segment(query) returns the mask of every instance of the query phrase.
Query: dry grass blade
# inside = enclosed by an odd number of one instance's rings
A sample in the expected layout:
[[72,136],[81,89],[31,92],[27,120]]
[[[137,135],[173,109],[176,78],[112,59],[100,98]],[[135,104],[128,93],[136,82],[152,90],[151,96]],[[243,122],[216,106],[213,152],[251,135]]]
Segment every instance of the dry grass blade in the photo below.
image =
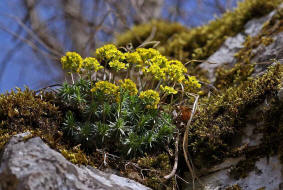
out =
[[195,184],[194,182],[197,177],[193,169],[193,165],[190,160],[188,150],[187,151],[188,143],[188,139],[189,127],[191,123],[193,117],[196,111],[197,106],[199,97],[199,95],[192,94],[188,94],[186,95],[193,96],[195,99],[193,106],[192,112],[189,121],[187,123],[183,139],[183,151],[185,160],[191,174],[193,183],[193,189],[195,189]]
[[178,166],[178,161],[179,147],[178,149],[179,145],[179,141],[180,135],[178,131],[175,144],[175,156],[174,165],[172,171],[167,175],[163,177],[167,180],[173,177],[174,176],[175,176]]
[[150,42],[146,42],[142,44],[139,46],[138,47],[138,48],[142,48],[148,45],[154,44],[153,45],[152,47],[154,48],[157,47],[160,43],[160,41],[148,41]]

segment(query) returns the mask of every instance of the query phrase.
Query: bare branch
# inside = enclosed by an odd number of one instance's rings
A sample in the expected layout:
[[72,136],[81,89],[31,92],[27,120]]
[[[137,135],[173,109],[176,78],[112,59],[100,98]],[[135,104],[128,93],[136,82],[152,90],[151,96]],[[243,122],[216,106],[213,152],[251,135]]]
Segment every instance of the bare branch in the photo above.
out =
[[31,41],[27,39],[23,38],[19,36],[15,33],[9,30],[5,27],[1,25],[0,24],[0,29],[6,32],[14,37],[18,38],[20,41],[24,42],[30,46],[34,51],[39,52],[44,56],[48,56],[54,60],[58,60],[58,57],[56,57],[41,50],[42,49],[38,49],[38,47]]
[[4,14],[0,13],[1,14],[4,16],[8,17],[12,19],[18,23],[20,27],[21,27],[33,38],[38,42],[45,48],[56,56],[60,57],[62,54],[63,53],[59,52],[55,49],[50,48],[48,45],[39,38],[38,37],[35,33],[26,26],[18,17],[11,15]]

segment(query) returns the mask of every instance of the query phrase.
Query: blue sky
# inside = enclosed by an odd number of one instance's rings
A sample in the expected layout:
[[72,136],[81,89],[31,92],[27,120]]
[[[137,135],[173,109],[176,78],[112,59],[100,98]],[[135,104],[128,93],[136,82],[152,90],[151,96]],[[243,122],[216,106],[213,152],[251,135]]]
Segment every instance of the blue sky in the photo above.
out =
[[[34,89],[39,88],[40,81],[48,80],[50,77],[50,72],[44,69],[40,68],[41,63],[37,57],[32,53],[32,49],[26,45],[18,47],[13,52],[12,58],[7,61],[6,56],[9,51],[18,44],[19,40],[15,38],[10,34],[0,29],[0,65],[0,73],[2,74],[0,77],[0,94],[6,91],[17,87],[21,87],[28,86]],[[15,32],[18,27],[14,20],[8,18],[5,14],[10,15],[14,15],[20,18],[22,17],[22,11],[18,5],[17,7],[17,0],[1,0],[0,7],[0,27],[5,27],[11,31]],[[8,62],[6,67],[3,72],[3,62]],[[55,71],[51,74],[53,78],[55,76],[59,73]],[[34,64],[28,64],[32,62]]]
[[[33,89],[37,89],[40,88],[40,82],[43,81],[58,77],[59,75],[58,71],[51,71],[41,67],[41,63],[39,59],[32,53],[32,49],[26,45],[16,48],[13,52],[12,58],[7,60],[6,56],[9,51],[15,47],[19,40],[13,37],[9,34],[1,29],[1,27],[7,28],[8,30],[13,32],[17,30],[17,23],[13,20],[8,18],[5,14],[12,15],[22,18],[23,14],[23,11],[17,2],[22,0],[1,0],[0,5],[0,62],[0,93],[10,90],[16,87],[22,88],[26,85]],[[205,10],[201,10],[195,13],[193,19],[191,19],[190,25],[198,25],[208,21],[214,18],[215,14],[211,8],[207,6]],[[185,9],[190,12],[198,8],[196,1],[187,1]],[[41,16],[49,16],[48,12],[43,12]],[[189,24],[185,21],[182,21],[182,24]],[[4,63],[8,66],[4,69]],[[170,4],[170,0],[166,1]],[[54,81],[51,83],[55,83],[58,81]]]

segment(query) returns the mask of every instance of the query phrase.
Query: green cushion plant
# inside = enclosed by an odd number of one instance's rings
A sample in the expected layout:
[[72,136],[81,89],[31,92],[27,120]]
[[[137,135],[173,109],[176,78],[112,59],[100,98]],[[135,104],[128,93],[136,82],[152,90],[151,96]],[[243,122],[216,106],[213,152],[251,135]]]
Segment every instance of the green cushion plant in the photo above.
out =
[[167,100],[169,96],[176,96],[176,98],[181,98],[180,93],[196,92],[201,87],[196,78],[187,74],[187,70],[181,62],[176,60],[169,60],[160,54],[157,50],[151,49],[139,48],[134,51],[123,52],[119,50],[113,44],[108,44],[96,50],[96,58],[90,57],[83,59],[75,52],[67,52],[61,60],[64,69],[68,69],[72,75],[78,76],[78,80],[74,81],[70,84],[64,83],[63,87],[58,90],[58,95],[68,110],[65,116],[65,120],[63,124],[63,130],[66,137],[75,145],[80,145],[87,151],[92,151],[97,148],[106,150],[112,153],[131,156],[160,149],[171,142],[175,129],[170,112],[163,111],[161,103],[173,103]]

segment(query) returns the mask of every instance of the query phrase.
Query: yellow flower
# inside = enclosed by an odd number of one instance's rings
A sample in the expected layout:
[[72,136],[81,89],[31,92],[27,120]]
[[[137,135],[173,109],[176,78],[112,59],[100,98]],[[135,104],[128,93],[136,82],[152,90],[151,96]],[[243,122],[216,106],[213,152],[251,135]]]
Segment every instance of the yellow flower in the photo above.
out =
[[154,63],[148,68],[144,68],[143,70],[144,72],[152,75],[152,77],[153,75],[155,79],[160,80],[165,78],[165,74],[164,69],[160,68],[160,66],[158,64]]
[[110,61],[117,60],[121,60],[119,59],[123,60],[124,58],[124,54],[116,48],[116,46],[112,44],[107,44],[109,45],[105,45],[100,48],[99,47],[96,51],[96,55],[99,60],[104,60],[108,62]]
[[115,70],[116,71],[120,71],[118,70],[125,69],[126,70],[127,69],[129,65],[119,61],[120,60],[115,60],[110,62],[109,61],[109,66]]
[[67,69],[75,72],[79,72],[81,68],[83,60],[81,56],[78,53],[74,52],[67,52],[66,55],[61,58],[61,62],[63,69]]
[[124,79],[124,81],[122,80],[119,81],[120,85],[120,86],[122,89],[123,90],[128,91],[131,96],[136,95],[138,92],[136,85],[132,80],[128,79]]
[[133,53],[128,52],[126,53],[124,53],[125,59],[127,62],[128,63],[131,65],[135,65],[140,66],[142,63],[143,62],[141,57],[139,53],[137,52],[131,52]]
[[163,93],[170,94],[177,94],[177,91],[172,87],[160,85],[160,88]]
[[201,84],[199,82],[196,78],[195,76],[190,76],[182,82],[184,86],[185,91],[189,92],[193,92],[201,88]]
[[141,58],[144,62],[149,60],[156,56],[160,55],[160,52],[159,51],[152,48],[147,49],[143,48],[139,48],[135,50],[137,51],[136,52],[140,55]]
[[168,77],[168,80],[173,81],[179,82],[179,83],[183,81],[185,78],[185,74],[187,73],[187,69],[180,61],[176,60],[172,60],[168,62],[168,64],[167,68],[166,73]]
[[118,91],[119,87],[114,84],[107,81],[100,81],[95,83],[95,87],[91,89],[91,92],[95,92],[102,93],[106,95],[116,95]]
[[165,56],[159,55],[157,55],[150,60],[152,64],[156,64],[160,67],[162,68],[166,68],[168,65],[168,60]]
[[151,109],[157,109],[157,106],[160,100],[159,93],[153,90],[145,90],[147,91],[142,91],[139,96],[140,99],[146,104],[146,108]]
[[104,67],[100,65],[100,64],[97,60],[97,59],[92,57],[88,57],[83,60],[83,64],[82,67],[87,70],[91,71],[95,71],[95,72],[99,71],[99,70],[104,68]]

